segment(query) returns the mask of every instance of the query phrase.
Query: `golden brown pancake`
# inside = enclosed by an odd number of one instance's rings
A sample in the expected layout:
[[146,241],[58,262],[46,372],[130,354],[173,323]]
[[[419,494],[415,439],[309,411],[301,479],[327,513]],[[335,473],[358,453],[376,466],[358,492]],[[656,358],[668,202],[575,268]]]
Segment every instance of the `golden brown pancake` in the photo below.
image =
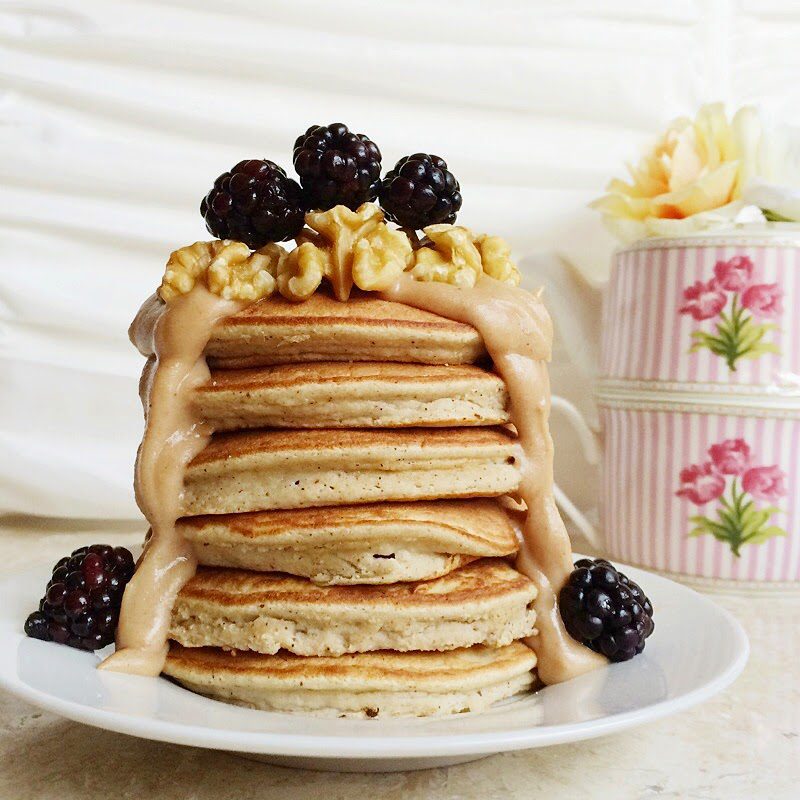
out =
[[403,304],[381,300],[370,294],[355,292],[347,302],[340,302],[320,291],[301,303],[293,303],[277,295],[257,302],[217,323],[205,351],[211,366],[237,368],[287,363],[330,361],[389,361],[431,364],[466,364],[474,362],[486,354],[482,339],[474,328]]
[[181,590],[173,608],[169,637],[187,647],[212,646],[272,654],[284,649],[299,655],[320,656],[388,649],[402,651],[446,650],[480,644],[500,647],[532,634],[536,617],[531,604],[536,596],[534,583],[501,559],[481,559],[439,578],[426,581],[377,586],[318,586],[308,580],[278,573],[261,573],[232,569],[202,567]]
[[218,431],[265,427],[314,428],[337,427],[379,427],[494,425],[508,422],[508,395],[502,380],[496,375],[471,365],[453,366],[360,362],[354,363],[327,362],[310,364],[295,364],[245,370],[215,370],[207,384],[199,388],[195,396],[195,407]]
[[178,523],[181,534],[193,544],[200,563],[204,565],[284,572],[306,577],[319,584],[379,584],[434,579],[479,557],[501,557],[516,553],[518,543],[509,518],[495,500],[464,500],[406,503],[389,503],[192,517],[185,518]]
[[191,690],[229,703],[267,710],[370,717],[393,715],[421,716],[484,710],[496,701],[530,689],[534,682],[535,653],[523,644],[516,642],[502,648],[474,647],[443,652],[401,653],[388,651],[328,657],[299,657],[283,651],[275,655],[227,652],[214,648],[184,648],[173,643],[163,672]]
[[214,514],[386,501],[423,500],[502,495],[514,491],[519,483],[514,436],[503,428],[477,428],[376,430],[372,429],[270,430],[216,434],[209,445],[188,465],[185,478],[184,515]]

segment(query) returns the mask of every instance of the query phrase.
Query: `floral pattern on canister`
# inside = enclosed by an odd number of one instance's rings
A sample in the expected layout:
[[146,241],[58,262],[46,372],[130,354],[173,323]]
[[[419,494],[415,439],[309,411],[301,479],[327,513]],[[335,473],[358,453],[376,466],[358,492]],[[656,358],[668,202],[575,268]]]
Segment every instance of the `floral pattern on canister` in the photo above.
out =
[[782,311],[782,291],[778,283],[759,283],[754,279],[754,263],[746,256],[736,256],[726,261],[717,261],[714,267],[714,277],[707,282],[697,281],[683,290],[683,303],[678,312],[689,315],[698,322],[714,320],[714,331],[698,330],[691,332],[694,343],[689,350],[690,354],[706,348],[724,360],[730,370],[735,372],[737,361],[742,358],[754,359],[766,353],[781,353],[776,343],[767,340],[768,334],[779,327],[774,323],[758,321],[777,317]]
[[782,511],[774,503],[787,494],[785,474],[778,465],[765,466],[753,464],[750,446],[741,438],[725,440],[711,446],[708,451],[709,460],[701,464],[689,465],[680,471],[681,488],[675,494],[701,507],[716,500],[716,517],[697,515],[689,517],[694,526],[687,535],[691,537],[709,535],[728,544],[733,554],[739,558],[742,545],[762,543],[773,537],[787,535],[786,530],[772,523],[773,516]]

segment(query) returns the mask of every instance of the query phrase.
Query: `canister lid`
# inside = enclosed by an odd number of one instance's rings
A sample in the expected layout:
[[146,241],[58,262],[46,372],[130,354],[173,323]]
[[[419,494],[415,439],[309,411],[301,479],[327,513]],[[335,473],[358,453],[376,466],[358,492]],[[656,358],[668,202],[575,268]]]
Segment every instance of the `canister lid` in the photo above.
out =
[[728,415],[791,418],[800,418],[800,386],[789,385],[785,386],[755,387],[712,383],[687,383],[614,379],[602,379],[596,386],[595,394],[598,405],[602,407],[642,410],[658,410],[688,413],[723,413]]
[[642,239],[622,246],[615,250],[615,255],[638,250],[661,249],[684,247],[736,246],[741,247],[800,247],[800,223],[771,223],[765,224],[738,225],[719,232],[700,231],[685,234],[680,237],[655,237]]

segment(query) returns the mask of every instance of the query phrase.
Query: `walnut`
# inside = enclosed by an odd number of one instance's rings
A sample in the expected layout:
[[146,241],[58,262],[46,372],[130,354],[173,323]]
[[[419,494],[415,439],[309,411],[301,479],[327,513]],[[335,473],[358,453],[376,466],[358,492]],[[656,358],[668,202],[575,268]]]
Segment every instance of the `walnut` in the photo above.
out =
[[501,237],[482,235],[476,237],[468,228],[445,224],[425,227],[424,232],[431,243],[416,250],[414,254],[414,265],[411,271],[416,280],[444,282],[466,287],[474,286],[479,276],[484,273],[500,281],[518,284],[520,280],[519,271],[510,256],[510,247]]
[[284,249],[273,243],[268,244],[252,254],[244,243],[237,242],[219,252],[209,266],[207,280],[210,291],[227,299],[233,299],[253,301],[272,295],[275,290],[278,264],[286,255]]
[[520,281],[520,274],[516,264],[511,257],[511,249],[507,242],[500,237],[482,234],[473,241],[480,253],[484,272],[491,277],[501,281],[519,285]]
[[382,291],[389,288],[406,269],[412,257],[412,247],[407,235],[401,231],[391,229],[382,223],[373,230],[355,242],[353,254],[352,273],[354,283],[360,289],[367,291]]
[[481,254],[474,245],[472,233],[467,228],[446,224],[427,226],[424,230],[433,247],[422,247],[415,251],[415,263],[411,273],[416,280],[445,282],[464,287],[473,287],[482,271]]
[[217,240],[210,242],[199,241],[172,252],[167,262],[159,293],[162,299],[167,302],[181,294],[188,293],[194,286],[198,277],[205,273],[211,261],[220,249],[231,242],[227,240]]
[[253,301],[272,295],[275,289],[278,264],[286,255],[285,251],[276,244],[269,244],[254,253],[243,243],[229,240],[216,240],[211,242],[197,242],[173,252],[168,261],[159,294],[166,303],[180,294],[189,293],[199,279],[203,281],[211,292],[227,299]]
[[309,241],[304,241],[287,255],[278,265],[277,282],[280,293],[287,299],[295,301],[305,300],[316,291],[329,268],[329,252],[324,248],[320,247]]
[[[412,248],[407,236],[401,232],[389,229],[385,224],[383,214],[375,204],[365,203],[355,211],[339,205],[325,212],[311,212],[306,215],[306,222],[311,230],[302,232],[298,237],[299,248],[312,247],[320,251],[315,257],[315,263],[330,282],[338,299],[343,301],[347,299],[354,284],[362,290],[379,290],[387,288],[406,268],[411,260]],[[291,255],[284,268],[293,276],[300,265],[299,259],[292,259]],[[312,258],[308,248],[304,259]],[[279,289],[285,294],[280,282]]]
[[252,254],[243,242],[227,240],[194,243],[173,252],[169,258],[159,292],[163,300],[168,301],[191,290],[199,280],[212,292],[226,299],[253,301],[270,296],[277,290],[288,300],[301,301],[310,297],[327,277],[339,301],[347,300],[354,285],[365,291],[384,291],[407,269],[418,280],[443,282],[471,288],[482,273],[504,282],[519,284],[520,276],[506,242],[499,237],[484,235],[476,236],[465,227],[444,224],[429,226],[424,229],[428,242],[414,250],[405,232],[387,227],[382,211],[374,203],[365,203],[355,211],[341,205],[324,212],[309,212],[306,216],[307,227],[296,238],[297,246],[288,253],[278,244],[270,243]]

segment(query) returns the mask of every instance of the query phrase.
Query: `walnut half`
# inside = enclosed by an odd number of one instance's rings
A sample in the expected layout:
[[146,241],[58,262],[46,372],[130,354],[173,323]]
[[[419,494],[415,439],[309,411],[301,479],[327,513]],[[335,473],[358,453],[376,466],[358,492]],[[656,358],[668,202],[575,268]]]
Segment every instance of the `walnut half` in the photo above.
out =
[[520,281],[519,271],[512,259],[509,245],[501,237],[484,235],[476,236],[466,227],[444,224],[425,227],[424,232],[430,243],[415,250],[412,273],[416,280],[445,282],[464,287],[472,287],[482,273],[501,281],[518,285]]
[[[410,242],[403,232],[387,228],[382,211],[375,204],[365,203],[355,211],[341,205],[324,212],[308,212],[306,222],[311,231],[302,233],[298,239],[301,243],[299,249],[311,247],[316,248],[315,262],[332,285],[336,298],[342,301],[347,300],[354,285],[363,290],[381,290],[387,288],[404,271],[411,261],[412,249]],[[295,265],[290,253],[286,269],[299,275],[300,258]],[[309,250],[305,258],[312,258]]]
[[190,291],[198,280],[203,281],[211,292],[226,299],[252,301],[274,294],[279,261],[286,257],[286,252],[280,246],[271,243],[252,254],[244,243],[228,240],[216,240],[209,242],[196,242],[173,252],[168,260],[159,293],[165,302]]

